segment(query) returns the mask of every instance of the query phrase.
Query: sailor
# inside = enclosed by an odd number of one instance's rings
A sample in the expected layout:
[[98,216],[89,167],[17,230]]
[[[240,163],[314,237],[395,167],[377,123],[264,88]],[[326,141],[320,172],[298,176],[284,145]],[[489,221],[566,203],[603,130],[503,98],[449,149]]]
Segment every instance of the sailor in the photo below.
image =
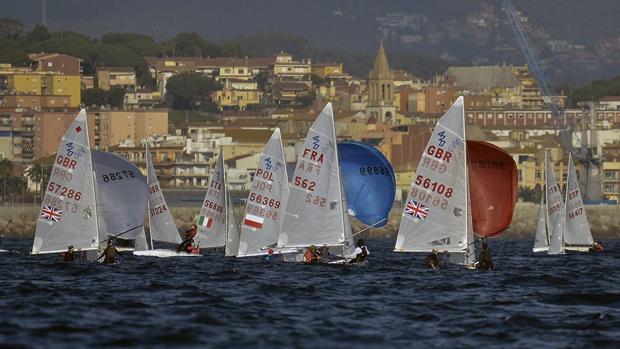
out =
[[448,266],[450,262],[450,256],[448,250],[444,250],[441,256],[441,266],[444,267]]
[[268,254],[264,256],[263,257],[263,261],[268,261],[268,262],[273,260],[274,258],[273,253],[274,255],[274,251],[273,248],[269,248],[268,250]]
[[75,255],[74,247],[71,245],[70,245],[65,253],[63,253],[63,260],[66,262],[70,262],[74,261]]
[[477,269],[486,270],[493,270],[494,267],[490,251],[486,242],[482,242],[482,249],[479,256],[478,263],[476,266]]
[[318,255],[317,250],[315,245],[312,245],[308,247],[304,253],[304,263],[309,264],[318,262],[320,260],[320,256]]
[[602,243],[600,242],[594,242],[594,244],[590,247],[589,252],[602,252],[604,251],[604,247]]
[[329,248],[327,244],[323,244],[323,245],[319,253],[320,256],[323,261],[327,261],[332,259],[332,256],[330,252],[329,253]]
[[112,240],[108,240],[106,249],[105,249],[103,253],[98,259],[98,260],[102,258],[103,258],[103,264],[113,264],[116,262],[116,258],[119,253],[112,243]]
[[184,240],[177,246],[177,251],[179,252],[183,252],[192,253],[194,249],[193,245],[194,243],[193,237],[197,234],[197,228],[196,224],[192,224],[191,228],[190,229],[186,231],[186,235]]
[[362,238],[357,241],[357,246],[354,252],[355,256],[352,260],[349,261],[349,263],[353,263],[362,262],[366,260],[366,259],[369,254],[369,252]]
[[439,262],[437,252],[437,250],[433,249],[430,254],[426,257],[426,261],[425,261],[427,268],[430,268],[434,270],[438,268],[440,263]]

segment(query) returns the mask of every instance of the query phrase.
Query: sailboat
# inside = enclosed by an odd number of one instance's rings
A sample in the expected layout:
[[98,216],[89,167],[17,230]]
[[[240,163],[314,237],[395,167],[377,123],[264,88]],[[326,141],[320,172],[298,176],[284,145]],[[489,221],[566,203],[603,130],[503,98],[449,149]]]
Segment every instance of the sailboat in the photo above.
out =
[[135,166],[123,158],[115,154],[90,149],[86,113],[83,108],[63,136],[55,161],[43,201],[32,250],[32,254],[65,252],[70,244],[77,251],[86,251],[90,261],[96,259],[96,252],[109,237],[122,237],[129,240],[136,239],[143,231],[143,216],[146,209],[146,180]]
[[[535,242],[533,252],[545,251],[549,254],[560,254],[564,253],[563,243],[565,216],[566,210],[562,196],[560,187],[556,180],[550,158],[548,154],[548,149],[545,152],[545,174],[544,178],[545,182],[545,195],[544,199],[545,205],[545,215],[539,207],[539,212]],[[542,219],[547,220],[543,226]],[[541,205],[543,200],[541,197]]]
[[[99,217],[99,224],[100,242],[106,241],[109,237],[117,238],[115,247],[120,251],[133,251],[132,242],[136,248],[140,248],[141,243],[145,242],[144,235],[144,214],[147,208],[147,179],[136,166],[121,156],[110,152],[91,150],[96,179],[95,183],[96,193],[97,210]],[[126,242],[126,246],[118,246],[119,238]]]
[[312,125],[307,135],[293,175],[290,192],[284,213],[281,233],[278,239],[278,248],[289,249],[302,249],[312,245],[320,247],[326,245],[333,251],[335,255],[340,255],[343,259],[351,256],[355,248],[345,200],[340,174],[332,105],[328,103]]
[[541,205],[539,209],[538,220],[535,241],[534,252],[548,251],[548,254],[563,254],[568,250],[583,252],[587,252],[593,244],[593,240],[582,199],[575,168],[571,154],[569,152],[566,197],[566,201],[562,199],[560,188],[556,181],[547,151],[545,151],[545,175],[546,187],[545,194],[546,198],[545,209],[543,209],[543,198],[541,198]]
[[[197,220],[198,232],[194,239],[197,245],[202,248],[225,248],[225,254],[228,256],[235,256],[238,250],[238,239],[239,231],[231,201],[227,190],[223,151],[221,149],[212,176],[209,182],[207,191]],[[227,242],[229,247],[226,250]],[[236,244],[237,248],[232,247]]]
[[450,256],[450,262],[473,268],[475,264],[474,233],[484,238],[498,235],[510,226],[517,198],[517,188],[516,165],[511,157],[502,150],[486,142],[466,141],[463,97],[460,96],[438,122],[426,147],[416,172],[402,215],[395,248],[395,252],[416,252],[447,251]]
[[184,252],[178,252],[172,249],[154,249],[154,241],[163,242],[176,245],[180,244],[182,240],[178,232],[169,207],[166,202],[155,172],[151,155],[148,149],[148,142],[146,148],[147,184],[148,182],[148,211],[147,211],[149,226],[149,235],[150,245],[146,243],[146,238],[144,237],[144,248],[136,249],[133,255],[144,256],[166,257],[181,256],[199,256],[196,254],[192,254]]
[[566,208],[565,218],[564,249],[573,251],[586,252],[592,247],[594,243],[582,198],[575,168],[572,157],[572,153],[569,153],[566,199],[565,210]]
[[63,136],[56,156],[39,215],[31,254],[57,253],[66,251],[70,244],[78,251],[96,251],[99,247],[100,239],[96,198],[93,162],[90,149],[86,111],[82,109],[71,124]]
[[281,231],[282,218],[286,201],[290,191],[280,130],[276,128],[263,150],[255,171],[247,201],[243,221],[241,228],[239,245],[237,257],[244,257],[266,255],[270,247],[275,247]]

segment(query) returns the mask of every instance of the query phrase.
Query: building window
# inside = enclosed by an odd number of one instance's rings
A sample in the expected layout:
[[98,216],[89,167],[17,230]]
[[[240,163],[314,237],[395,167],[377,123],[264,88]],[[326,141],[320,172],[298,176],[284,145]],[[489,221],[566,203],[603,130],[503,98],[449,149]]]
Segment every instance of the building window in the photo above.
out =
[[518,182],[522,182],[523,180],[522,171],[520,168],[518,171]]
[[610,180],[614,179],[614,172],[616,171],[606,170],[604,172],[605,179]]
[[608,193],[612,193],[615,192],[614,189],[614,185],[610,183],[605,183],[604,186],[604,192]]
[[541,170],[536,170],[535,173],[535,180],[537,180],[537,181],[542,179],[542,177]]

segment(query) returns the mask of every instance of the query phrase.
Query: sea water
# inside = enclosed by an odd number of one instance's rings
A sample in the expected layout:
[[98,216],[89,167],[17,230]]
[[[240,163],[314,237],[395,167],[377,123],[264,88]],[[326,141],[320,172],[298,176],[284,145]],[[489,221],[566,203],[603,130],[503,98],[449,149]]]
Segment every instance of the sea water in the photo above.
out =
[[235,259],[213,254],[199,258],[162,258],[122,255],[119,264],[110,266],[83,262],[64,263],[60,255],[29,256],[31,240],[4,240],[0,247],[11,251],[0,255],[0,347],[48,348],[141,347],[155,348],[188,347],[280,348],[284,347],[321,348],[451,347],[456,348],[496,347],[501,348],[535,348],[620,347],[620,242],[605,241],[607,251],[600,254],[536,255],[531,252],[532,241],[489,240],[497,269],[493,271],[471,271],[455,265],[434,271],[424,268],[424,255],[392,252],[394,240],[368,240],[369,262],[365,267],[343,267],[270,262],[254,259]]

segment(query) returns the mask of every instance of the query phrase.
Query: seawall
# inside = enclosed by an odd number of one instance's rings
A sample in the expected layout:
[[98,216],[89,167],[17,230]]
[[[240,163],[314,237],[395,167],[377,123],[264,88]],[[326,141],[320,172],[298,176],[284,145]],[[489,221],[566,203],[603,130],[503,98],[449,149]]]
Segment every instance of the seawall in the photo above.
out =
[[[40,211],[40,205],[0,206],[0,235],[5,236],[32,238],[35,232],[36,220]],[[610,239],[620,239],[620,205],[602,205],[598,206],[587,206],[586,209],[592,232],[595,240]],[[533,239],[536,224],[538,205],[529,203],[518,203],[515,212],[511,226],[502,236],[511,239]],[[395,237],[398,227],[402,208],[398,205],[393,208],[388,224],[384,227],[365,230],[362,236],[385,237]],[[179,230],[188,228],[199,211],[199,207],[171,207],[172,213]],[[359,231],[365,227],[355,221],[353,225],[354,231]],[[236,207],[237,218],[243,217],[243,207]]]

